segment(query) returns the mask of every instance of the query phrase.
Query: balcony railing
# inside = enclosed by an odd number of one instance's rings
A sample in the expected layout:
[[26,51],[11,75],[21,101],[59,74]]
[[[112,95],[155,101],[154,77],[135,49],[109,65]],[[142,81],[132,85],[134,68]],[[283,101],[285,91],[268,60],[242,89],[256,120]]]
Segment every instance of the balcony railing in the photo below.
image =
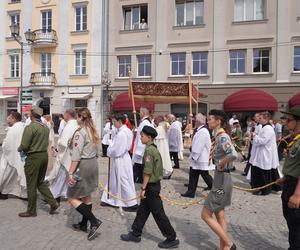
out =
[[30,82],[33,88],[34,87],[54,87],[56,84],[56,78],[55,73],[49,72],[34,72],[36,73],[32,73],[30,78]]
[[39,29],[33,31],[33,44],[38,47],[45,47],[56,46],[57,44],[58,39],[56,31],[51,29]]

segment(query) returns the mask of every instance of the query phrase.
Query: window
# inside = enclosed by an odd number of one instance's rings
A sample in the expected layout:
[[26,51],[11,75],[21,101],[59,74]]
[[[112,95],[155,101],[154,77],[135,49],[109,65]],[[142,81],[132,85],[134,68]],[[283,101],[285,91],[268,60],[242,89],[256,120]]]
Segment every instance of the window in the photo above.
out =
[[151,55],[139,55],[137,56],[138,66],[138,76],[140,77],[151,76]]
[[20,0],[11,0],[10,3],[20,3],[22,1]]
[[86,108],[87,106],[87,100],[85,99],[75,99],[74,102],[74,107],[75,111],[79,111],[77,110],[81,108]]
[[193,75],[207,75],[207,70],[208,56],[208,52],[193,52],[192,55],[192,69]]
[[49,53],[42,53],[41,56],[41,70],[42,76],[49,76],[51,72],[51,54]]
[[20,77],[19,66],[19,55],[17,54],[15,55],[10,55],[10,77],[12,78],[16,78]]
[[259,20],[263,20],[265,17],[265,0],[235,0],[234,13],[234,20],[237,21],[244,21]]
[[50,32],[52,29],[52,11],[50,10],[46,11],[42,11],[41,14],[41,28],[43,33]]
[[11,14],[9,15],[10,21],[10,25],[15,24],[19,25],[20,23],[20,14],[18,13],[13,13],[15,14]]
[[79,7],[75,7],[75,19],[76,25],[75,30],[78,31],[86,31],[87,29],[87,6],[77,6]]
[[229,52],[230,56],[230,60],[229,64],[230,70],[230,74],[242,74],[246,72],[245,68],[246,66],[246,50],[232,50]]
[[75,52],[75,74],[78,75],[85,75],[86,73],[86,50],[78,50],[76,51]]
[[148,29],[148,10],[147,5],[139,5],[141,6],[125,7],[123,8],[124,16],[124,30],[133,30],[144,29]]
[[186,67],[186,53],[172,53],[171,56],[171,75],[174,76],[181,76],[185,75]]
[[179,26],[183,26],[198,25],[203,24],[204,1],[202,0],[177,0],[176,3],[176,25]]
[[17,112],[18,108],[18,101],[16,100],[8,100],[7,103],[7,107],[6,114],[7,118],[12,112]]
[[270,49],[265,49],[254,49],[253,52],[253,72],[269,72],[270,70]]
[[300,72],[300,47],[295,47],[294,50],[294,71],[296,72]]
[[129,77],[128,72],[131,68],[131,56],[119,56],[118,59],[118,66],[119,74],[118,72],[119,77]]

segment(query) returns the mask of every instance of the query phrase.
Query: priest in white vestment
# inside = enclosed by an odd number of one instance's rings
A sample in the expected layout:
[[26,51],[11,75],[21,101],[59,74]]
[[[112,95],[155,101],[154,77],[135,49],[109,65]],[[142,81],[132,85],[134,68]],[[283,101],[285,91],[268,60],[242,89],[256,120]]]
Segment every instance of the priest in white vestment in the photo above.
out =
[[185,197],[194,198],[198,183],[200,174],[207,186],[204,190],[211,190],[213,182],[213,177],[209,174],[209,170],[214,170],[215,166],[210,161],[211,138],[208,130],[205,126],[206,120],[205,116],[200,113],[195,116],[195,126],[196,126],[193,137],[191,151],[189,159],[190,164],[189,181],[188,188],[187,192],[181,195],[181,196]]
[[158,135],[157,136],[154,140],[155,145],[156,143],[157,148],[161,155],[163,164],[163,170],[164,170],[163,174],[163,178],[166,179],[170,179],[173,172],[172,164],[169,151],[168,138],[168,132],[167,123],[162,116],[157,116],[154,121],[155,125],[157,126],[156,129]]
[[180,167],[179,164],[179,154],[181,150],[182,146],[182,134],[181,129],[178,122],[177,123],[176,118],[173,114],[169,114],[167,118],[170,125],[169,131],[168,134],[168,139],[170,155],[171,159],[175,162],[174,163],[173,169],[174,168],[178,169]]
[[141,121],[137,129],[136,130],[136,135],[134,143],[134,148],[132,158],[133,165],[134,181],[137,183],[142,183],[143,181],[143,172],[144,168],[143,159],[145,148],[146,147],[141,141],[141,135],[140,135],[144,126],[149,126],[154,127],[150,119],[149,110],[146,108],[142,107],[140,110]]
[[61,198],[67,198],[67,189],[68,185],[67,184],[68,174],[69,168],[71,164],[71,156],[70,152],[69,143],[78,127],[79,127],[76,118],[76,113],[73,109],[68,109],[64,114],[64,120],[67,122],[57,142],[57,155],[54,164],[53,168],[49,174],[47,179],[50,184],[50,190],[55,198],[59,200]]
[[183,140],[182,129],[182,122],[180,122],[177,118],[175,122],[176,124],[180,130],[180,150],[178,154],[179,161],[180,160],[184,160],[184,154],[183,156],[184,148]]
[[8,118],[8,123],[9,127],[5,138],[2,145],[2,155],[0,165],[0,190],[1,198],[6,199],[9,195],[13,195],[22,198],[27,198],[26,184],[26,180],[24,170],[24,166],[25,162],[22,161],[19,153],[17,150],[21,142],[23,131],[25,126],[23,122],[21,122],[22,116],[17,112],[12,112]]
[[[117,132],[107,150],[107,155],[111,158],[112,162],[110,174],[109,187],[106,184],[106,190],[108,189],[112,194],[122,198],[123,199],[130,199],[136,197],[136,193],[135,188],[133,177],[133,170],[129,153],[129,151],[131,148],[133,136],[132,132],[126,125],[126,117],[123,115],[117,115],[114,120],[114,124],[117,129]],[[136,199],[129,201],[122,201],[115,198],[110,195],[106,192],[103,192],[101,200],[103,203],[118,207],[123,207],[126,212],[126,208],[136,210],[137,208],[137,201]]]
[[[252,188],[263,186],[270,183],[279,177],[280,173],[278,169],[279,163],[277,148],[275,131],[269,122],[271,117],[269,112],[264,112],[260,114],[260,122],[262,126],[258,134],[254,134],[253,141],[253,146],[255,149],[254,153],[251,157],[251,184]],[[271,187],[255,192],[255,194],[264,195],[268,195],[271,191]],[[275,191],[277,191],[275,186]]]

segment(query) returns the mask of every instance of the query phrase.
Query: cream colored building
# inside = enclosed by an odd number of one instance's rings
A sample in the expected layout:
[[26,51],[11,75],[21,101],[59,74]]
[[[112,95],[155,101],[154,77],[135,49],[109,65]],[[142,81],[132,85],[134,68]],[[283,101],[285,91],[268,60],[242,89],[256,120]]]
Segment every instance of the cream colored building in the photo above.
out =
[[[1,112],[0,116],[1,130],[6,126],[6,118],[10,110],[19,110],[18,99],[18,91],[20,91],[21,62],[20,45],[12,38],[9,26],[13,23],[20,23],[20,38],[24,43],[23,90],[23,106],[25,111],[27,105],[37,104],[44,109],[44,114],[59,114],[70,108],[89,107],[100,131],[101,125],[101,78],[103,66],[103,23],[102,19],[105,1],[85,0],[3,0],[0,3],[0,96]],[[35,34],[32,44],[27,44],[23,33],[29,29]]]
[[[300,89],[300,0],[169,0],[117,0],[109,2],[109,12],[109,70],[112,83],[111,89],[116,95],[128,89],[128,76],[125,69],[131,67],[134,80],[153,81],[186,82],[189,70],[194,83],[200,83],[200,91],[207,96],[201,100],[202,111],[214,108],[223,108],[223,103],[226,97],[235,92],[245,88],[255,88],[263,90],[276,98],[280,109],[285,109],[288,99]],[[156,105],[156,112],[165,112],[184,113],[187,108],[173,103],[172,105]]]

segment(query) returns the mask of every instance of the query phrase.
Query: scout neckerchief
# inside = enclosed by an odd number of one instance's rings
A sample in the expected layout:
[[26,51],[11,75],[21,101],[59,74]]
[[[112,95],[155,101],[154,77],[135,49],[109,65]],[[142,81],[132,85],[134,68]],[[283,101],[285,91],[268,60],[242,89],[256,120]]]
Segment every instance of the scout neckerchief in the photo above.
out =
[[225,133],[225,130],[222,128],[220,128],[217,133],[213,138],[212,136],[211,143],[210,152],[209,159],[209,163],[210,165],[212,160],[213,154],[214,149],[215,147],[217,135],[218,136],[221,134]]
[[300,138],[300,132],[299,132],[296,134],[295,135],[291,141],[287,146],[286,150],[286,154],[288,154],[289,151],[293,146]]

